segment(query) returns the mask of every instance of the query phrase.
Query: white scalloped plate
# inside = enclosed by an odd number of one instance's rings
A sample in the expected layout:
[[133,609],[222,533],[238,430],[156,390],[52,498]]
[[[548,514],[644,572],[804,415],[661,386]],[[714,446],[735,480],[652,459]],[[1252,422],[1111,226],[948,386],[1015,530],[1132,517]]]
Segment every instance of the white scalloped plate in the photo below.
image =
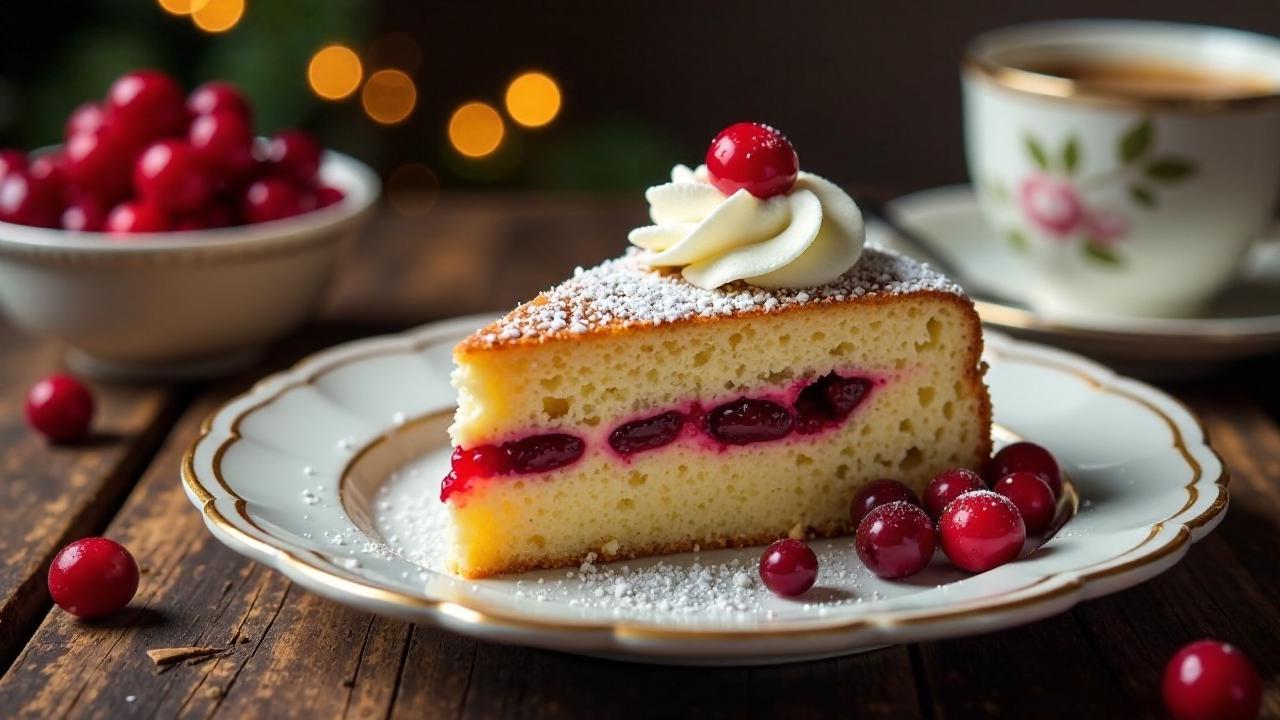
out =
[[1085,600],[1132,586],[1168,569],[1220,521],[1227,506],[1227,472],[1193,415],[1169,396],[1074,355],[987,333],[988,379],[998,428],[1043,444],[1058,454],[1080,497],[1076,515],[1052,538],[1014,563],[970,577],[951,569],[940,555],[926,571],[906,582],[883,582],[861,568],[847,538],[814,543],[824,566],[816,588],[797,601],[772,597],[753,576],[759,548],[667,556],[661,561],[674,586],[667,602],[653,602],[654,560],[600,565],[596,573],[546,571],[475,581],[457,579],[434,568],[438,543],[423,543],[424,534],[439,521],[438,482],[449,462],[446,429],[455,398],[449,383],[451,346],[485,318],[461,318],[400,335],[362,340],[327,350],[265,380],[215,413],[183,461],[184,487],[215,536],[236,551],[277,569],[305,588],[347,605],[488,640],[649,662],[692,664],[763,664],[845,654],[887,644],[986,632],[1048,617]]

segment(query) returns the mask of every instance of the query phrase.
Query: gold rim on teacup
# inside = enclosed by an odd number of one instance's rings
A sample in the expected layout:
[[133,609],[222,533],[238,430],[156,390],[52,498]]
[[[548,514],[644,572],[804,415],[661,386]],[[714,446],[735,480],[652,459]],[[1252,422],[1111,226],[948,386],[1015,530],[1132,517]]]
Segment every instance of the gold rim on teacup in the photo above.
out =
[[[1280,40],[1248,31],[1199,25],[1148,21],[1097,20],[1093,21],[1055,21],[1006,27],[986,32],[973,39],[966,48],[961,63],[964,74],[1013,91],[1048,98],[1148,111],[1213,112],[1250,110],[1280,103],[1280,77],[1272,92],[1243,94],[1229,97],[1137,96],[1098,86],[1094,83],[1032,70],[998,60],[990,55],[1000,52],[986,46],[1005,37],[1024,31],[1078,30],[1088,26],[1118,28],[1126,26],[1139,32],[1165,29],[1182,32],[1200,31],[1237,35],[1244,41],[1275,43],[1280,53]],[[1045,41],[1044,48],[1061,47],[1050,41]],[[1038,43],[1028,42],[1023,48],[1032,49]]]

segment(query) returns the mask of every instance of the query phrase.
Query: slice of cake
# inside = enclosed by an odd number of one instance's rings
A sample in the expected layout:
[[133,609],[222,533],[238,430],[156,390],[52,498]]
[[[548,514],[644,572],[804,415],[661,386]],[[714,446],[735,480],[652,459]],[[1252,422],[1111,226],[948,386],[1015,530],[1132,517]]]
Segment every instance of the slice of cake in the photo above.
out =
[[978,467],[990,452],[990,407],[982,377],[980,325],[972,304],[952,281],[901,255],[862,244],[862,220],[849,196],[823,179],[794,170],[784,191],[760,197],[755,186],[719,187],[732,168],[676,168],[672,182],[649,191],[655,225],[632,232],[632,242],[645,247],[582,272],[469,337],[455,349],[458,410],[453,427],[453,466],[440,491],[453,520],[455,570],[466,577],[579,564],[589,552],[606,559],[765,543],[791,533],[827,536],[850,532],[849,503],[862,484],[883,477],[897,478],[919,492],[933,474],[954,466]]

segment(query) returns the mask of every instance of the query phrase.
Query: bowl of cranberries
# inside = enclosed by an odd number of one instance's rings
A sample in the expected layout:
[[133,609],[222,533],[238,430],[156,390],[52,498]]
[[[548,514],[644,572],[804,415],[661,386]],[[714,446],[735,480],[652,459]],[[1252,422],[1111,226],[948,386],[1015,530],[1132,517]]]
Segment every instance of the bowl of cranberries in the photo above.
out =
[[243,94],[230,83],[209,82],[188,93],[168,75],[154,70],[137,70],[115,79],[102,101],[85,102],[68,117],[62,145],[29,152],[0,149],[0,304],[18,326],[63,340],[72,348],[68,360],[80,371],[101,376],[139,378],[214,374],[251,359],[259,348],[298,327],[315,311],[333,274],[341,242],[356,236],[369,218],[380,188],[376,174],[357,160],[325,149],[308,133],[289,129],[262,136],[255,132],[252,107]]

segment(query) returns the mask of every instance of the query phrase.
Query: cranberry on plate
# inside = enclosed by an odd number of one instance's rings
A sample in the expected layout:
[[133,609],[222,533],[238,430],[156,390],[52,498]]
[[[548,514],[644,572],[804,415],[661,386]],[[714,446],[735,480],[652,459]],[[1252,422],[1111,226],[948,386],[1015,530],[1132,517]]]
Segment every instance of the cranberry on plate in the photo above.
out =
[[247,124],[252,124],[252,111],[249,102],[234,84],[222,81],[211,81],[198,86],[186,99],[186,109],[192,116],[209,115],[221,112],[231,112],[241,116]]
[[19,150],[5,149],[0,151],[0,182],[11,173],[23,171],[27,169],[27,157],[25,153]]
[[111,125],[104,125],[94,130],[77,133],[68,138],[64,147],[67,177],[73,186],[106,202],[113,202],[127,196],[131,189],[131,174],[138,149],[122,134]]
[[322,149],[320,145],[312,136],[297,130],[285,130],[272,137],[268,143],[267,150],[268,161],[275,172],[300,184],[308,184],[316,177],[321,161]]
[[60,220],[60,227],[65,230],[84,232],[98,232],[105,229],[107,213],[100,201],[91,196],[85,195],[71,201],[63,210]]
[[1016,558],[1022,549],[1026,536],[1024,522],[1015,505],[1008,498],[993,492],[984,490],[963,494],[947,506],[938,523],[940,545],[952,564],[963,570],[976,573],[990,570]]
[[986,485],[978,475],[972,471],[964,468],[953,468],[944,471],[933,477],[928,484],[923,495],[924,507],[930,516],[935,520],[940,518],[948,505],[954,500],[965,493],[986,489]]
[[759,574],[764,585],[777,595],[791,597],[801,595],[813,586],[816,580],[818,571],[818,559],[810,547],[801,541],[788,538],[777,540],[765,549],[759,563]]
[[251,173],[255,165],[253,154],[253,129],[243,114],[222,110],[198,116],[192,122],[188,130],[188,142],[195,156],[208,171],[226,182],[240,181]]
[[859,557],[870,570],[881,578],[894,579],[910,576],[927,566],[936,549],[936,534],[932,520],[921,508],[907,501],[896,501],[875,508],[865,516],[858,528],[855,540],[855,548]]
[[88,435],[94,411],[94,403],[90,391],[76,378],[61,374],[54,374],[36,383],[29,391],[26,399],[25,412],[28,423],[51,441],[59,443],[72,442],[83,439]]
[[240,208],[241,216],[247,223],[259,223],[282,219],[300,214],[306,210],[306,197],[296,186],[283,178],[269,177],[255,181],[249,185],[243,194]]
[[919,507],[920,502],[913,491],[902,483],[892,479],[878,479],[865,485],[856,493],[851,505],[850,517],[855,531],[865,516],[877,507],[893,502],[904,501]]
[[1028,442],[1017,442],[1004,447],[995,454],[988,463],[984,473],[988,483],[992,485],[1011,473],[1018,472],[1029,472],[1037,475],[1048,484],[1055,497],[1060,496],[1062,491],[1061,471],[1056,459],[1048,450],[1036,444]]
[[1010,499],[1017,508],[1024,521],[1028,533],[1038,533],[1048,529],[1053,520],[1056,508],[1055,497],[1049,486],[1040,476],[1026,472],[1014,472],[1001,479],[992,489],[996,492]]
[[180,140],[166,139],[151,144],[137,159],[133,174],[134,188],[139,199],[153,204],[164,212],[173,213],[191,212],[203,206],[210,198],[212,189],[203,164],[190,144]]
[[126,607],[135,594],[139,583],[139,567],[127,549],[115,541],[98,536],[74,541],[65,547],[55,556],[48,574],[48,587],[53,601],[66,611],[81,618],[92,619],[108,617],[117,613]]
[[1167,665],[1163,678],[1162,691],[1166,707],[1175,720],[1249,720],[1258,716],[1261,703],[1262,688],[1260,678],[1250,662],[1238,649],[1229,644],[1209,639],[1205,639],[1188,644],[1177,652]]
[[763,199],[789,192],[798,175],[798,157],[794,148],[783,134],[770,126],[758,123],[742,122],[730,126],[722,131],[713,139],[705,158],[711,183],[725,195],[731,195],[738,190],[745,188],[755,197]]
[[0,183],[0,221],[38,227],[56,228],[60,222],[62,186],[52,178],[42,178],[27,171],[15,171],[8,174]]

